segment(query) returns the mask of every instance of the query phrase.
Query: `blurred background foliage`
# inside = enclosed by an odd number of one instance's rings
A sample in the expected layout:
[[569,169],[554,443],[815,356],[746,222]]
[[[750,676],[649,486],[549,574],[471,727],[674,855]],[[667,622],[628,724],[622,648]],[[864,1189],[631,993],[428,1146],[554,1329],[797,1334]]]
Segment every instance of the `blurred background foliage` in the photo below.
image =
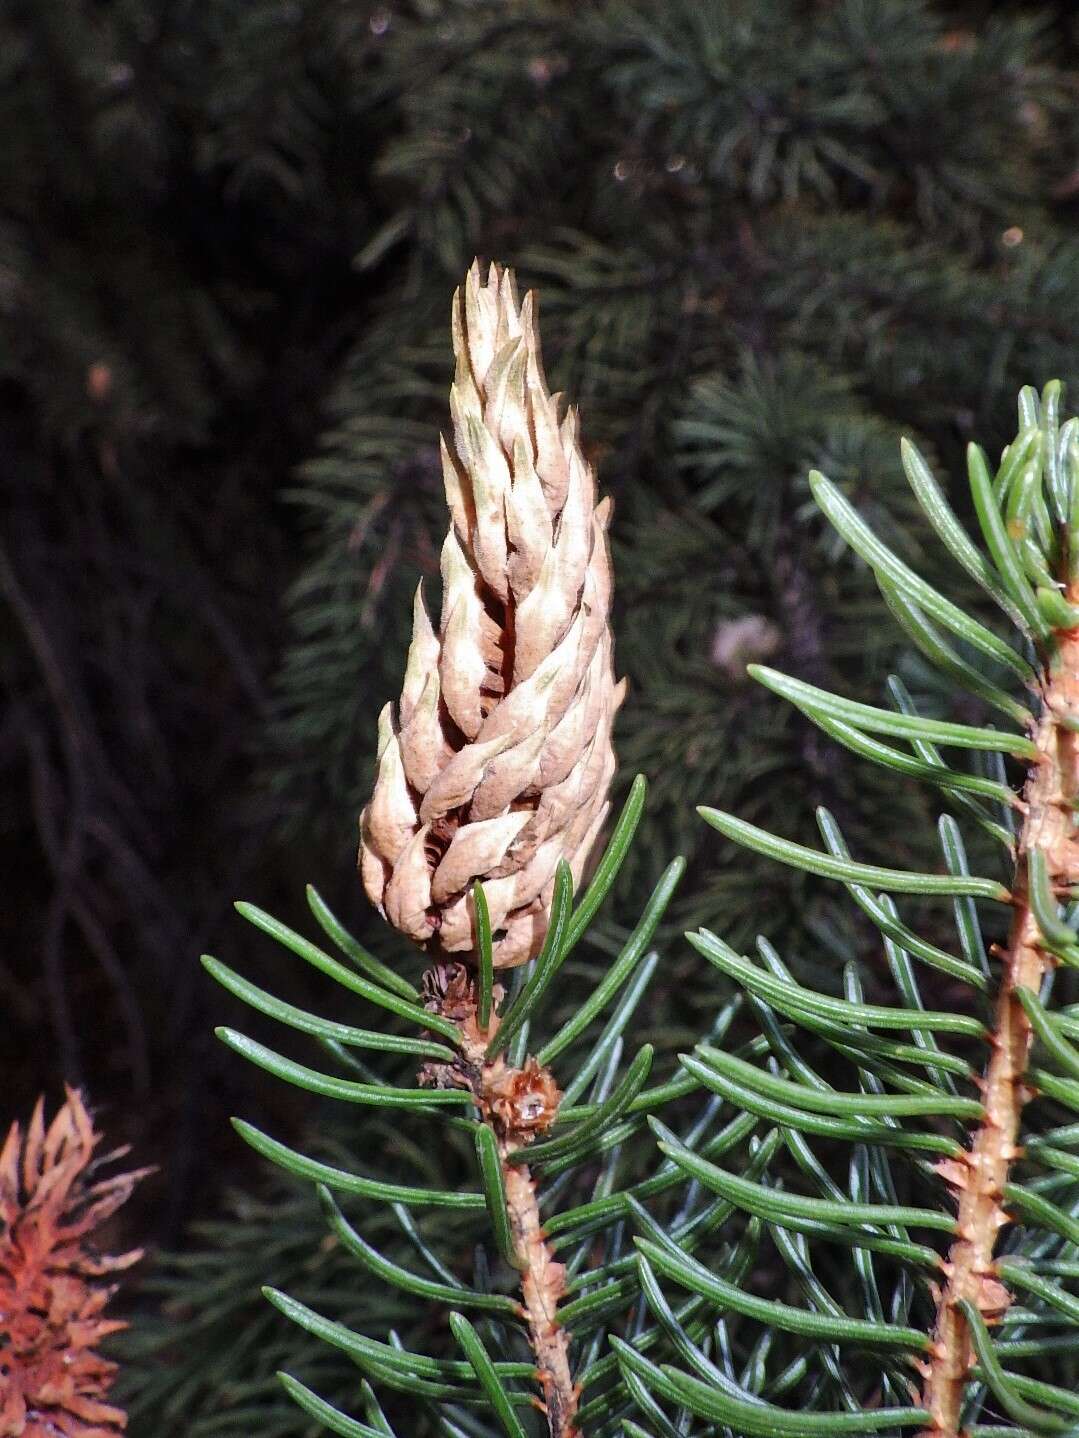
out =
[[[673,919],[709,922],[735,943],[765,922],[796,966],[865,946],[825,895],[717,841],[692,812],[704,800],[812,843],[813,804],[830,805],[860,858],[905,862],[924,798],[886,786],[741,677],[753,657],[842,692],[879,692],[899,638],[870,581],[811,510],[803,476],[815,464],[843,485],[882,534],[931,574],[941,558],[916,522],[898,461],[898,435],[910,432],[947,475],[969,436],[999,450],[1019,385],[1074,377],[1079,316],[1079,27],[1072,5],[913,0],[551,0],[9,0],[0,13],[0,545],[4,887],[0,963],[7,1099],[14,1114],[64,1076],[87,1083],[107,1128],[163,1170],[128,1216],[148,1239],[175,1246],[193,1216],[211,1223],[186,1263],[153,1280],[169,1289],[174,1377],[144,1381],[131,1432],[166,1431],[181,1411],[191,1434],[305,1431],[266,1381],[226,1412],[197,1366],[254,1313],[255,1268],[214,1259],[214,1244],[274,1245],[280,1267],[308,1265],[317,1218],[307,1198],[237,1197],[221,1212],[224,1189],[258,1183],[223,1121],[234,1107],[294,1129],[311,1119],[215,1053],[209,1025],[223,1007],[195,963],[206,947],[259,974],[271,961],[233,917],[229,901],[246,895],[298,922],[307,878],[386,955],[394,946],[365,909],[352,871],[355,819],[370,775],[376,712],[399,684],[414,583],[436,584],[444,517],[436,446],[450,375],[449,296],[474,253],[516,265],[523,285],[537,286],[548,370],[582,410],[584,440],[616,507],[618,664],[632,679],[618,734],[623,788],[638,769],[651,778],[650,810],[593,963],[676,851],[691,861]],[[685,945],[672,944],[652,1016],[667,1047],[705,1024],[716,998]],[[926,673],[908,656],[899,670],[924,698]],[[176,1329],[212,1290],[215,1316]],[[291,969],[267,986],[303,990]]]

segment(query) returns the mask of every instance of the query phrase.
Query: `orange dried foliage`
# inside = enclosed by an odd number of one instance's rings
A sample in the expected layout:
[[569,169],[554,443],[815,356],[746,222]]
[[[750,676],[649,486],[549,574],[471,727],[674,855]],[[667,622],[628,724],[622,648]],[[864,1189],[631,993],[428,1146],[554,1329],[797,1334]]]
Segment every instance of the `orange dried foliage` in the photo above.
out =
[[106,1401],[117,1366],[94,1351],[102,1339],[127,1325],[103,1316],[114,1287],[100,1279],[138,1261],[141,1249],[111,1258],[97,1253],[92,1246],[93,1231],[126,1200],[146,1169],[93,1181],[93,1171],[125,1150],[94,1160],[94,1152],[100,1141],[78,1091],[68,1088],[66,1099],[46,1131],[43,1100],[38,1101],[26,1133],[14,1122],[0,1153],[0,1438],[114,1438],[126,1425],[126,1413]]

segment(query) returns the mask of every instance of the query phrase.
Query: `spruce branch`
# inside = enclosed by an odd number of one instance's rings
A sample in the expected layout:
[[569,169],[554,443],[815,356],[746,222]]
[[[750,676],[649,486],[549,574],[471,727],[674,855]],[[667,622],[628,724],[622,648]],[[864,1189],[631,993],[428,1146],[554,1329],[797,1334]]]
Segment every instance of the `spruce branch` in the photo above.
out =
[[[678,1345],[688,1369],[638,1367],[645,1414],[656,1397],[745,1433],[871,1431],[877,1424],[915,1429],[926,1438],[961,1438],[1004,1431],[977,1420],[990,1402],[1029,1433],[1073,1431],[1074,1392],[1044,1377],[1050,1356],[1073,1348],[1074,1303],[1056,1280],[1074,1277],[1079,1171],[1071,1152],[1078,1126],[1060,1124],[1055,1109],[1079,1110],[1079,1025],[1066,998],[1079,960],[1076,921],[1079,698],[1079,418],[1060,422],[1061,386],[1020,395],[1018,433],[993,474],[980,448],[968,449],[968,479],[983,546],[969,536],[923,457],[907,442],[902,459],[913,492],[944,547],[1016,628],[1019,646],[926,580],[874,531],[837,485],[818,472],[809,477],[814,499],[839,536],[869,569],[906,634],[946,681],[952,708],[964,689],[994,711],[995,728],[923,714],[898,679],[889,681],[890,708],[865,704],[756,664],[749,673],[845,747],[889,772],[931,786],[994,841],[985,859],[1006,850],[1009,883],[970,872],[959,825],[948,815],[938,824],[943,865],[921,871],[855,859],[833,814],[816,814],[825,849],[794,842],[721,810],[701,809],[705,821],[748,850],[843,887],[879,932],[898,1002],[866,1003],[858,964],[845,964],[842,998],[800,983],[769,942],[758,941],[760,963],[743,957],[706,930],[690,937],[696,951],[747,994],[761,1023],[766,1066],[708,1044],[683,1057],[683,1068],[717,1096],[779,1126],[812,1193],[798,1193],[782,1173],[747,1182],[660,1132],[662,1149],[691,1179],[755,1220],[772,1224],[778,1253],[804,1286],[812,1249],[779,1239],[779,1228],[848,1250],[835,1297],[814,1279],[810,1310],[760,1312],[768,1343],[777,1328],[828,1335],[838,1344],[887,1343],[908,1351],[904,1366],[881,1363],[872,1379],[855,1364],[838,1360],[821,1379],[804,1370],[812,1419],[772,1401],[803,1380],[796,1370],[709,1374],[693,1341]],[[642,1249],[654,1270],[727,1312],[749,1314],[744,1297],[715,1283],[674,1243],[662,1254]],[[959,953],[952,953],[906,924],[892,896],[951,897]],[[855,1068],[854,1087],[840,1086],[795,1048],[779,1019]],[[955,1008],[924,1002],[915,962],[970,986]],[[852,1145],[845,1189],[814,1150],[814,1136]],[[993,974],[975,901],[995,907],[1008,939],[988,949],[1001,963]],[[888,1303],[879,1261],[886,1258],[905,1270]],[[667,1300],[641,1271],[650,1311],[663,1323]],[[953,1042],[986,1044],[981,1073]],[[1025,767],[1018,793],[998,756],[1008,754]],[[917,1229],[946,1235],[943,1251],[907,1236]],[[1042,1363],[1038,1377],[1014,1369],[1024,1360]],[[953,1213],[933,1176],[954,1191]],[[851,1301],[869,1326],[851,1326]],[[1030,1062],[1037,1041],[1048,1068]],[[939,1155],[931,1165],[912,1156],[918,1150]]]
[[[551,1438],[579,1438],[574,1420],[578,1405],[578,1391],[570,1371],[567,1334],[558,1320],[557,1309],[565,1289],[565,1267],[554,1258],[543,1230],[535,1181],[527,1165],[521,1162],[521,1151],[554,1124],[563,1097],[550,1071],[530,1055],[519,1068],[508,1063],[501,1053],[492,1059],[489,1052],[501,1022],[495,1011],[485,1027],[480,1024],[476,981],[463,964],[453,964],[429,970],[430,1008],[459,1026],[460,1051],[450,1064],[427,1064],[420,1079],[438,1087],[455,1086],[468,1090],[493,1140],[488,1147],[498,1165],[498,1176],[490,1175],[489,1201],[503,1206],[508,1224],[507,1257],[519,1271],[524,1315],[544,1396],[543,1403]],[[497,1002],[505,996],[500,985],[495,986],[494,997]]]
[[[349,1257],[399,1293],[450,1304],[449,1325],[465,1360],[437,1358],[405,1348],[396,1339],[391,1308],[382,1296],[359,1331],[305,1303],[273,1287],[263,1290],[270,1302],[306,1333],[346,1352],[371,1377],[446,1415],[441,1401],[488,1404],[508,1438],[522,1438],[514,1408],[535,1405],[545,1414],[545,1427],[560,1438],[591,1430],[577,1419],[578,1385],[605,1379],[609,1388],[591,1401],[607,1406],[621,1395],[617,1375],[576,1355],[577,1372],[570,1366],[568,1333],[599,1351],[607,1324],[624,1314],[637,1288],[624,1247],[624,1197],[614,1184],[621,1142],[643,1132],[650,1109],[697,1086],[678,1080],[645,1092],[654,1050],[644,1044],[615,1082],[623,1051],[621,1033],[637,1007],[659,962],[651,940],[685,867],[681,858],[671,863],[604,978],[582,1005],[530,1056],[525,1052],[546,994],[613,887],[641,817],[646,785],[639,776],[584,893],[571,908],[572,872],[566,860],[558,862],[548,934],[530,974],[509,999],[494,977],[487,909],[480,884],[472,892],[477,922],[477,968],[443,957],[429,967],[420,990],[366,952],[313,890],[307,894],[313,915],[340,960],[253,905],[236,906],[247,920],[337,983],[339,998],[364,1000],[420,1031],[405,1037],[321,1017],[276,998],[214,959],[203,959],[213,978],[257,1011],[319,1041],[336,1062],[361,1081],[309,1068],[232,1029],[218,1030],[223,1041],[258,1067],[304,1090],[393,1114],[388,1155],[397,1148],[398,1122],[412,1120],[471,1135],[480,1187],[437,1188],[355,1170],[348,1140],[342,1165],[288,1147],[244,1122],[236,1130],[256,1151],[293,1175],[318,1186],[323,1215]],[[437,1282],[375,1247],[337,1208],[337,1192],[392,1208],[410,1245]],[[470,1284],[452,1273],[453,1215],[480,1224],[520,1290],[520,1299],[493,1290],[491,1260],[478,1258]],[[413,1088],[387,1079],[352,1054],[355,1048],[406,1061],[427,1057]],[[289,1376],[285,1387],[300,1406],[347,1433],[353,1420]],[[492,1357],[463,1314],[468,1308],[482,1311],[505,1358]],[[412,1208],[437,1211],[436,1243],[425,1242],[410,1214]],[[549,1065],[574,1051],[569,1080],[556,1082]],[[561,1192],[570,1199],[545,1226],[542,1217]],[[657,1194],[678,1186],[673,1170],[648,1190]],[[578,1297],[559,1312],[559,1298],[572,1286]],[[589,1031],[607,1007],[612,1010],[598,1035]],[[738,1127],[713,1153],[746,1136]],[[564,1261],[554,1253],[568,1241],[576,1250]],[[549,1182],[541,1195],[534,1176],[540,1169]],[[324,1301],[335,1302],[341,1285],[330,1285]],[[416,1149],[426,1181],[428,1152]],[[602,1197],[597,1212],[582,1196]],[[608,1283],[607,1262],[622,1276]],[[580,1296],[582,1282],[601,1291]],[[393,1342],[373,1340],[372,1326]],[[461,1106],[472,1118],[446,1113]],[[577,1102],[590,1084],[589,1102]]]
[[[399,713],[388,705],[381,716],[378,775],[361,820],[360,871],[365,888],[385,918],[433,958],[419,989],[359,945],[313,890],[307,895],[316,921],[347,964],[251,904],[237,905],[244,917],[350,992],[421,1031],[418,1042],[320,1017],[281,1001],[210,957],[204,960],[213,977],[255,1009],[319,1040],[359,1080],[312,1069],[231,1028],[218,1030],[222,1040],[257,1066],[309,1092],[426,1119],[473,1136],[480,1190],[389,1183],[309,1157],[240,1122],[237,1130],[258,1152],[320,1187],[330,1228],[361,1263],[403,1291],[451,1302],[450,1328],[465,1358],[441,1359],[374,1341],[275,1289],[266,1295],[292,1322],[354,1356],[371,1376],[423,1399],[474,1402],[477,1388],[508,1438],[524,1434],[514,1408],[532,1403],[543,1412],[550,1438],[580,1438],[579,1394],[561,1300],[586,1248],[563,1264],[545,1230],[535,1171],[556,1178],[544,1194],[612,1183],[620,1141],[642,1131],[650,1107],[694,1088],[681,1082],[644,1094],[654,1049],[644,1044],[618,1079],[624,1029],[658,963],[648,947],[685,863],[670,863],[633,931],[591,997],[532,1054],[527,1047],[542,1003],[617,877],[643,810],[645,783],[639,776],[576,908],[572,900],[608,811],[607,790],[614,767],[610,728],[624,687],[614,681],[608,611],[611,582],[606,538],[609,504],[598,503],[572,413],[562,416],[542,377],[530,296],[518,305],[512,275],[492,265],[486,284],[475,265],[454,303],[453,445],[443,445],[444,482],[452,520],[443,550],[443,616],[437,634],[418,595]],[[484,1214],[495,1249],[516,1277],[521,1301],[490,1293],[486,1269],[466,1288],[439,1263],[435,1285],[373,1248],[336,1207],[334,1189],[394,1205]],[[623,1311],[637,1285],[631,1274],[573,1303],[575,1337],[585,1337]],[[425,1059],[414,1088],[386,1080],[350,1053],[352,1047]],[[615,1010],[568,1082],[569,1103],[547,1063],[577,1044],[609,1003]],[[530,1358],[495,1358],[460,1310],[470,1307],[502,1315],[501,1350]],[[577,1240],[625,1267],[619,1211],[605,1207],[596,1240]],[[318,1396],[290,1379],[290,1393],[313,1414],[331,1412]],[[532,961],[510,999],[495,975]]]
[[[937,1169],[958,1194],[957,1236],[945,1264],[946,1280],[939,1293],[933,1348],[923,1367],[922,1405],[933,1415],[933,1438],[958,1438],[966,1385],[976,1354],[965,1306],[970,1304],[988,1323],[998,1321],[1014,1300],[1001,1278],[995,1255],[1000,1230],[1012,1221],[1004,1202],[1012,1166],[1023,1154],[1018,1142],[1022,1109],[1035,1092],[1026,1074],[1035,1032],[1021,994],[1038,993],[1045,973],[1057,964],[1032,897],[1032,869],[1040,887],[1052,896],[1079,882],[1079,849],[1074,820],[1079,791],[1079,628],[1071,624],[1052,631],[1040,687],[1042,716],[1033,736],[1036,750],[1023,791],[1024,817],[1018,841],[1012,896],[1014,915],[1007,943],[997,955],[1003,965],[989,1040],[991,1055],[981,1083],[985,1117],[961,1159],[944,1159]],[[1063,602],[1079,607],[1079,587],[1073,580],[1064,590]],[[1063,942],[1075,942],[1069,930]]]

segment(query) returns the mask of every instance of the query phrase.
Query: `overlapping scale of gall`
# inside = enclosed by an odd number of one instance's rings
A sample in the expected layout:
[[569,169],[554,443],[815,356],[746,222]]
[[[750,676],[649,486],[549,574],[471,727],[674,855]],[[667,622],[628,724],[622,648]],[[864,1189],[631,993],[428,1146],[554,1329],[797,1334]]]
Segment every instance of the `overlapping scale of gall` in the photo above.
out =
[[442,609],[437,631],[417,591],[411,644],[399,705],[386,705],[379,719],[378,768],[373,795],[361,817],[360,871],[367,894],[392,925],[432,952],[466,957],[474,946],[473,884],[482,881],[491,917],[495,967],[513,967],[537,955],[546,931],[557,862],[565,857],[578,884],[608,810],[607,793],[615,764],[610,730],[625,687],[614,678],[609,612],[611,581],[607,537],[610,501],[597,502],[595,478],[581,450],[575,410],[559,418],[559,397],[547,390],[530,293],[519,305],[512,273],[492,264],[485,282],[477,262],[454,297],[452,322],[456,369],[450,395],[452,436],[442,442],[443,475],[451,522],[441,553]]

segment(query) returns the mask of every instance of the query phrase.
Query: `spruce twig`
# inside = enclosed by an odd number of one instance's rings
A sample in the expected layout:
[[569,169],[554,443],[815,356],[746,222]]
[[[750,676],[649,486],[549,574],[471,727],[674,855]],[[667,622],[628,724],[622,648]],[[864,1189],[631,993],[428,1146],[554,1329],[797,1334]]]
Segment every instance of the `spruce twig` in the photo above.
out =
[[[1018,991],[1037,991],[1048,968],[1056,963],[1031,902],[1031,866],[1043,862],[1051,892],[1079,881],[1079,844],[1075,836],[1071,805],[1079,796],[1079,736],[1069,724],[1079,718],[1079,629],[1055,631],[1055,659],[1043,682],[1043,713],[1035,733],[1037,758],[1032,762],[1024,790],[1025,817],[1019,837],[1012,899],[1014,915],[1006,948],[1000,954],[1002,969],[990,1040],[992,1052],[982,1083],[986,1116],[962,1161],[944,1160],[938,1169],[958,1193],[957,1236],[945,1264],[946,1281],[939,1295],[933,1348],[924,1368],[923,1406],[933,1414],[933,1438],[957,1438],[966,1384],[975,1358],[969,1326],[961,1305],[971,1303],[987,1322],[999,1320],[1012,1301],[998,1274],[994,1254],[999,1230],[1011,1221],[1003,1202],[1011,1166],[1022,1154],[1017,1142],[1022,1109],[1033,1093],[1025,1078],[1034,1032]],[[1072,603],[1079,601],[1079,585],[1072,583],[1065,596]]]
[[432,1009],[458,1025],[461,1037],[459,1054],[450,1064],[427,1064],[420,1079],[437,1087],[456,1086],[471,1092],[482,1121],[493,1135],[502,1196],[509,1227],[509,1258],[520,1272],[522,1308],[544,1395],[543,1405],[551,1438],[579,1438],[575,1418],[579,1394],[569,1369],[568,1336],[558,1321],[557,1308],[565,1288],[565,1268],[554,1259],[542,1226],[535,1183],[527,1165],[519,1162],[520,1151],[555,1123],[562,1096],[550,1071],[530,1055],[519,1068],[509,1064],[501,1053],[492,1060],[487,1053],[501,1021],[494,1012],[486,1029],[479,1026],[476,985],[465,965],[455,964],[433,968],[428,981]]

